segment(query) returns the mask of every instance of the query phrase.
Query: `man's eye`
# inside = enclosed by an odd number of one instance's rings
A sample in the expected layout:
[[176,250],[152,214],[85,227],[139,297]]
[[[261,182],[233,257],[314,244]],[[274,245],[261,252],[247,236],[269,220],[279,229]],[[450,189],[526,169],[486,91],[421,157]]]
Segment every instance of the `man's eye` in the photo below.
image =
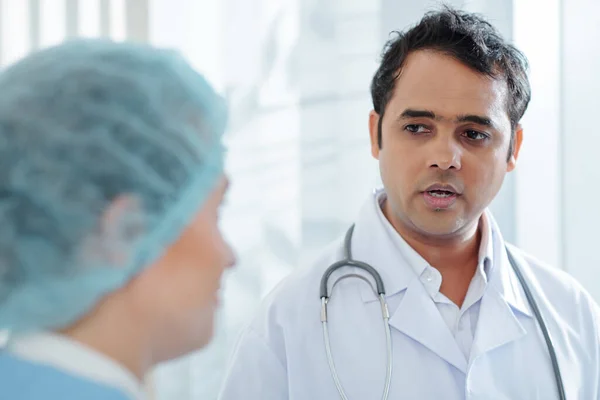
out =
[[487,134],[472,130],[466,130],[464,134],[469,140],[478,141],[486,139],[490,137]]
[[410,125],[406,125],[404,129],[409,132],[415,134],[422,133],[426,131],[428,129],[424,126],[419,124],[408,124]]

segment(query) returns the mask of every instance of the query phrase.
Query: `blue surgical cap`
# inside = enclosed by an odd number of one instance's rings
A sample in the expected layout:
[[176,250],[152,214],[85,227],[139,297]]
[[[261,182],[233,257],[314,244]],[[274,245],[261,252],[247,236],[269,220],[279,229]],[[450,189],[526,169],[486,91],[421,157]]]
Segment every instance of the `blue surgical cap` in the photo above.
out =
[[[226,118],[225,104],[204,79],[174,52],[145,45],[91,39],[73,41],[35,53],[0,72],[0,328],[15,331],[58,329],[74,323],[92,309],[107,294],[123,286],[162,254],[200,210],[222,175],[224,151],[221,140]],[[111,222],[109,234],[103,225],[108,210],[121,198],[133,199],[135,205],[120,220]]]

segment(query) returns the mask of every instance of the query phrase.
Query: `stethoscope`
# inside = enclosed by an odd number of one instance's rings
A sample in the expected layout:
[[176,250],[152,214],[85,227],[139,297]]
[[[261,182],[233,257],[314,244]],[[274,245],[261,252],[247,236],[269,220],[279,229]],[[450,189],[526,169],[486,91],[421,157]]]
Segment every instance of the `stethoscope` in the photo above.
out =
[[[371,275],[376,285],[376,290],[367,278],[358,274],[347,274],[337,280],[334,285],[342,279],[349,277],[359,278],[367,282],[378,296],[380,304],[385,330],[387,355],[386,378],[382,399],[387,400],[391,384],[392,366],[392,354],[391,333],[389,323],[389,311],[385,296],[384,284],[377,270],[370,265],[353,259],[351,251],[351,243],[354,227],[353,224],[347,231],[344,242],[344,258],[328,267],[322,277],[320,285],[321,311],[321,316],[326,354],[333,379],[341,399],[348,400],[338,377],[331,352],[330,340],[327,323],[327,303],[329,302],[328,281],[333,272],[342,267],[354,267],[362,269]],[[558,393],[560,400],[566,400],[566,397],[561,374],[554,347],[545,323],[542,317],[537,304],[525,279],[517,263],[507,246],[506,251],[511,265],[524,291],[529,304],[533,311],[538,324],[543,334],[550,355]]]

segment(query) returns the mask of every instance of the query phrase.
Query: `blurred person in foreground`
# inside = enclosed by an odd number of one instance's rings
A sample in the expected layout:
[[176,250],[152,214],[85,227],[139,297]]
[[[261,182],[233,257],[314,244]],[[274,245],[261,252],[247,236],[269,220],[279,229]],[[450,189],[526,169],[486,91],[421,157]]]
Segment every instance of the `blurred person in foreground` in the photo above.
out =
[[174,52],[141,45],[100,40],[77,40],[32,54],[0,73],[0,292],[0,329],[10,333],[6,347],[0,351],[0,399],[95,399],[110,400],[143,399],[143,377],[155,365],[203,347],[211,340],[221,274],[234,263],[234,256],[218,230],[218,210],[228,183],[223,171],[224,149],[221,140],[226,118],[226,107],[207,82]]

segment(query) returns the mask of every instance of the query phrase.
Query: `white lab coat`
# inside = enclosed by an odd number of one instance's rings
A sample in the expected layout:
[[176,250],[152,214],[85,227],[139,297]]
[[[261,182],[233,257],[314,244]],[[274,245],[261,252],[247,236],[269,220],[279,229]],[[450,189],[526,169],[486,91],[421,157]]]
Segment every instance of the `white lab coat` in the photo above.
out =
[[[495,263],[480,305],[479,317],[470,357],[466,359],[421,281],[404,260],[392,256],[392,244],[382,225],[377,221],[375,206],[371,197],[360,213],[352,240],[353,258],[369,263],[379,271],[385,283],[389,307],[393,352],[393,370],[390,399],[455,400],[463,399],[548,400],[557,399],[555,380],[546,344],[522,289],[508,261],[499,229],[491,216]],[[268,296],[257,315],[240,337],[219,400],[327,400],[339,398],[327,361],[320,318],[319,284],[323,273],[330,264],[343,258],[341,238],[313,267],[297,269]],[[600,308],[574,279],[560,270],[546,266],[515,248],[511,247],[536,299],[552,338],[560,365],[568,400],[600,400]],[[332,353],[341,382],[350,400],[380,400],[384,385],[386,362],[385,338],[379,302],[367,284],[360,279],[350,278],[336,283],[328,310]],[[332,274],[329,287],[341,274],[354,273],[365,274],[360,270],[347,268]]]

